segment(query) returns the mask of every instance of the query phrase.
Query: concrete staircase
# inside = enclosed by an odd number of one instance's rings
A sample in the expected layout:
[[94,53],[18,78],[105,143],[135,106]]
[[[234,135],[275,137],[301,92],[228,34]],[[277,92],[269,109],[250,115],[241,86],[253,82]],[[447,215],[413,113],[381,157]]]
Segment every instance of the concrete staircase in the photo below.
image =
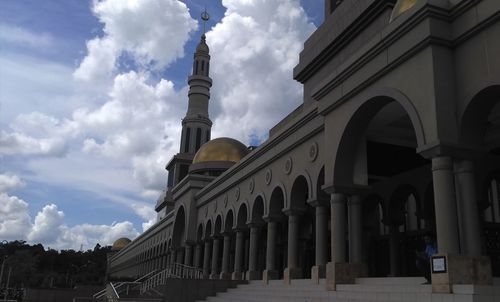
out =
[[219,293],[214,297],[210,297],[205,301],[216,302],[259,302],[263,301],[284,302],[361,302],[390,301],[413,302],[500,302],[500,286],[476,287],[476,291],[472,290],[470,286],[465,285],[454,288],[456,294],[433,294],[431,285],[423,285],[425,278],[357,278],[356,284],[346,285],[338,285],[337,291],[326,291],[325,286],[325,280],[321,280],[319,284],[315,284],[310,280],[293,280],[291,285],[284,284],[283,280],[273,280],[267,285],[262,281],[252,281],[246,285],[242,285],[223,293]]

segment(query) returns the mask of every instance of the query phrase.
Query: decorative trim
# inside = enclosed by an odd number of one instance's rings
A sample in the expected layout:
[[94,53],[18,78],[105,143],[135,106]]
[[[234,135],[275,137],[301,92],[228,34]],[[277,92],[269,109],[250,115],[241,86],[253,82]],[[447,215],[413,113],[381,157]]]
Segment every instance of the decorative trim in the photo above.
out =
[[293,161],[291,157],[288,157],[285,162],[284,166],[284,170],[285,174],[289,175],[291,172],[293,168]]
[[272,171],[269,169],[267,169],[265,173],[265,181],[268,186],[271,182],[272,178]]
[[309,147],[308,154],[308,159],[310,162],[314,162],[315,161],[317,157],[319,152],[318,153],[319,148],[317,142],[313,142]]

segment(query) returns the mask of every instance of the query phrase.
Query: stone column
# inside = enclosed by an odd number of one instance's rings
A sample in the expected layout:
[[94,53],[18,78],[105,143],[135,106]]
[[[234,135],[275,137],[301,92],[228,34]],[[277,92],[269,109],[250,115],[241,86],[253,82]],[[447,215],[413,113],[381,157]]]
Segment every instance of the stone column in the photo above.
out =
[[477,205],[477,201],[474,172],[474,165],[472,161],[468,160],[463,160],[455,162],[455,177],[457,184],[457,191],[460,202],[462,217],[462,222],[463,226],[461,230],[463,234],[462,239],[462,253],[472,256],[481,256],[481,235],[479,219],[479,214]]
[[395,277],[399,275],[399,246],[398,242],[399,232],[399,227],[395,225],[391,225],[389,229],[390,233],[389,245],[390,261],[390,276]]
[[248,280],[257,280],[261,278],[262,277],[261,273],[257,270],[258,252],[259,229],[258,225],[254,224],[250,224],[250,235],[249,258],[249,270],[247,276]]
[[184,250],[185,249],[181,248],[176,251],[176,263],[183,264],[184,262]]
[[235,258],[234,267],[234,271],[232,277],[233,280],[241,280],[243,276],[242,274],[243,270],[243,256],[244,250],[243,252],[244,244],[244,235],[243,230],[237,230],[236,237]]
[[349,227],[349,263],[363,263],[362,254],[362,201],[360,195],[354,195],[349,198],[348,207],[349,219],[348,223]]
[[205,278],[209,278],[210,274],[210,267],[211,251],[211,247],[212,247],[210,238],[205,240],[204,253],[203,272],[203,274]]
[[222,268],[220,276],[220,279],[230,279],[231,276],[229,272],[230,249],[231,245],[231,238],[229,233],[225,233],[224,236],[223,247]]
[[284,273],[284,279],[285,283],[290,283],[292,279],[300,279],[302,276],[302,271],[298,266],[299,232],[299,226],[300,219],[299,212],[291,210],[289,210],[285,213],[288,217],[288,260],[287,267]]
[[315,266],[312,267],[311,274],[311,278],[318,283],[320,278],[325,278],[326,270],[327,257],[328,231],[328,208],[322,204],[316,202],[312,204],[315,206],[315,217],[316,215],[315,224]]
[[441,253],[446,253],[457,254],[460,252],[456,203],[455,198],[455,192],[453,168],[453,161],[451,157],[434,157],[432,160],[432,168],[434,191],[437,237],[438,251]]
[[201,243],[197,243],[195,248],[194,265],[197,268],[201,268],[202,266],[202,258],[201,260],[202,252],[202,245]]
[[185,248],[185,254],[184,261],[184,265],[188,266],[192,266],[192,255],[193,249],[192,245],[187,245]]
[[279,276],[278,270],[277,272],[276,267],[275,261],[276,259],[276,252],[277,232],[278,222],[268,218],[267,221],[267,235],[266,264],[266,268],[263,274],[263,278],[265,281],[277,279]]
[[210,277],[212,279],[218,279],[219,275],[218,276],[219,262],[219,256],[220,242],[220,238],[218,237],[214,237],[213,241],[212,258],[211,274]]
[[347,196],[343,194],[339,193],[335,193],[331,195],[331,258],[333,263],[346,263],[345,244],[345,220],[346,208]]

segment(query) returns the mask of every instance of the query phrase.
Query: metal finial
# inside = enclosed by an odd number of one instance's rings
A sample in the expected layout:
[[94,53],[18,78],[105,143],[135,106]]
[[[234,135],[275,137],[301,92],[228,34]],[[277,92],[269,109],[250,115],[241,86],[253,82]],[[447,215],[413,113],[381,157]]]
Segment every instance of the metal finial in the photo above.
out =
[[205,35],[206,32],[206,24],[209,19],[210,19],[210,15],[208,13],[206,9],[206,6],[204,12],[202,12],[201,17],[201,18],[203,21],[203,31]]

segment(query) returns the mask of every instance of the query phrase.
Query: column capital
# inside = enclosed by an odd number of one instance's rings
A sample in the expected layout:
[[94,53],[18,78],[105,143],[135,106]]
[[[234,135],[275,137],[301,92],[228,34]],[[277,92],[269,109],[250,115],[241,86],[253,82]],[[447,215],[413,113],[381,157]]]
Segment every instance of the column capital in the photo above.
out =
[[446,142],[440,140],[436,140],[436,141],[420,146],[415,151],[425,158],[430,159],[437,157],[444,157],[448,156],[456,158],[470,159],[477,158],[483,155],[488,151],[485,148],[472,146],[466,146],[462,144]]
[[328,207],[329,205],[328,201],[322,200],[320,200],[316,198],[310,198],[312,199],[307,200],[307,202],[310,206],[315,207]]
[[437,157],[433,157],[432,160],[432,171],[443,170],[453,170],[453,160],[451,157],[447,156],[439,156]]
[[322,190],[329,194],[336,194],[355,195],[367,193],[371,191],[372,190],[371,186],[367,185],[352,184],[345,184],[329,183],[331,184],[326,184],[321,187]]
[[293,208],[289,208],[287,209],[283,209],[282,212],[287,216],[298,216],[302,215],[305,211],[305,209],[303,208],[296,209],[298,208],[292,209]]
[[265,215],[264,217],[263,215],[263,220],[268,223],[271,222],[278,222],[284,220],[284,216],[282,215],[275,215],[273,216],[269,215]]
[[456,174],[467,173],[473,173],[474,171],[474,162],[471,160],[458,160],[454,162],[454,171]]
[[263,220],[261,221],[252,221],[246,224],[250,228],[259,228],[263,226],[264,224],[265,226],[265,221]]

